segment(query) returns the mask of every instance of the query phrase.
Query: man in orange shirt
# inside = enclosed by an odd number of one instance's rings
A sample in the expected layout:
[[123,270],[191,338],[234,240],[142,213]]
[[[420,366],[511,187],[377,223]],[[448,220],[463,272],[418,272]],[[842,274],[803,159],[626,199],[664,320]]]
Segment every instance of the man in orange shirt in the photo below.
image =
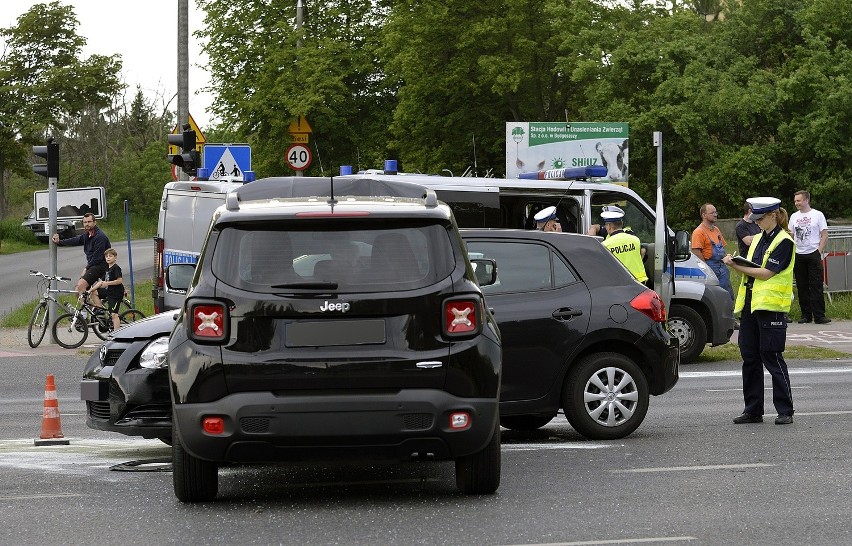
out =
[[706,203],[700,209],[702,221],[693,232],[691,246],[693,254],[705,261],[717,276],[720,286],[727,290],[733,301],[734,295],[730,280],[729,270],[722,260],[727,253],[725,248],[726,242],[716,223],[718,216],[716,208],[712,204]]

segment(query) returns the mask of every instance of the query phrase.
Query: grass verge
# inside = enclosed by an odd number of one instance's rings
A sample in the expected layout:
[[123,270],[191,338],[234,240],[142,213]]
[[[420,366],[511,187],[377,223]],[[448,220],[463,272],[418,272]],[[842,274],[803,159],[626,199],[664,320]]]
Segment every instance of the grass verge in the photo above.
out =
[[[789,360],[800,359],[817,359],[850,358],[851,354],[826,348],[802,345],[789,345],[788,343],[784,352],[784,357]],[[738,345],[732,343],[728,343],[714,347],[707,347],[698,358],[696,363],[703,363],[725,361],[742,361]]]

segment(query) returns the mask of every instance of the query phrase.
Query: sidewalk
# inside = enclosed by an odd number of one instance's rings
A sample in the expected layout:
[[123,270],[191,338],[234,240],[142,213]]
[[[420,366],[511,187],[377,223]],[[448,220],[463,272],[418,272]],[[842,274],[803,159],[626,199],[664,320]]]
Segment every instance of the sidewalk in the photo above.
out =
[[[832,320],[829,324],[821,325],[813,323],[801,324],[795,322],[788,324],[787,335],[787,345],[798,345],[819,347],[831,349],[852,354],[852,320]],[[735,331],[731,339],[731,343],[737,344],[738,331]]]
[[91,333],[83,345],[75,349],[66,349],[50,342],[51,331],[46,332],[41,344],[36,348],[29,347],[26,328],[2,328],[0,332],[0,357],[80,354],[90,354],[100,346],[102,341]]

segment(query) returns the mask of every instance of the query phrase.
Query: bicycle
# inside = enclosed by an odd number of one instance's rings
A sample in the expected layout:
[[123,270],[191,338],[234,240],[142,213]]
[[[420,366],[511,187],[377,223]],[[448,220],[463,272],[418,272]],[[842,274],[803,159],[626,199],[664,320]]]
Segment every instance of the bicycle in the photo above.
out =
[[[65,348],[76,348],[80,346],[86,341],[90,328],[96,336],[105,341],[113,330],[113,324],[109,310],[105,307],[95,305],[89,301],[89,293],[84,291],[76,308],[71,305],[71,312],[59,316],[53,324],[52,329],[54,337],[59,345]],[[124,326],[145,316],[141,311],[132,308],[119,313],[119,323]]]
[[28,327],[28,343],[32,348],[36,348],[42,341],[47,329],[48,323],[48,306],[51,301],[68,311],[73,311],[74,307],[68,303],[59,301],[54,295],[59,293],[68,294],[76,294],[75,290],[69,290],[49,289],[50,282],[54,280],[68,283],[72,279],[59,276],[50,276],[38,271],[30,270],[30,276],[42,277],[38,282],[38,292],[42,294],[40,300],[33,310]]

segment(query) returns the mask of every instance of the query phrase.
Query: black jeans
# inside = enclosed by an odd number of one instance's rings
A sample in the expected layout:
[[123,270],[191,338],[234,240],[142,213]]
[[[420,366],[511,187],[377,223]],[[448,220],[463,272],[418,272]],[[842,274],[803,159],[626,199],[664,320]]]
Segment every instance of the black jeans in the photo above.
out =
[[825,317],[825,305],[823,292],[824,283],[823,266],[821,254],[818,250],[808,254],[796,254],[794,268],[794,275],[798,292],[799,305],[804,319],[821,319]]

